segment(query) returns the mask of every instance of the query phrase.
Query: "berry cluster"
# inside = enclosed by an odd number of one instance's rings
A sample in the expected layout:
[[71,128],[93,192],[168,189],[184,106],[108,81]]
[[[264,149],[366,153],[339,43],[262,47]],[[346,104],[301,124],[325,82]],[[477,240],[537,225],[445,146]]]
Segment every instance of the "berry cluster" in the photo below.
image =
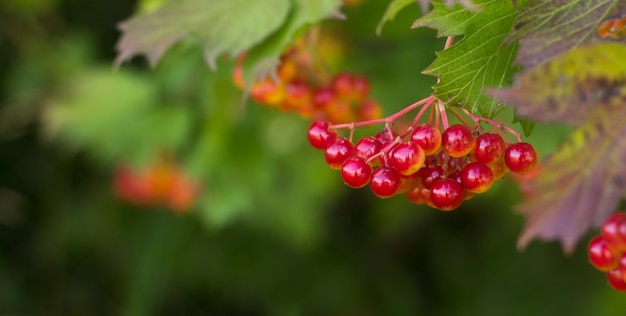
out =
[[[386,198],[403,193],[415,204],[424,204],[446,211],[452,210],[461,205],[463,201],[488,190],[495,181],[503,177],[507,171],[523,174],[533,169],[539,159],[532,145],[520,141],[520,135],[511,129],[491,120],[474,116],[466,111],[465,113],[474,121],[473,125],[464,120],[454,109],[450,109],[462,120],[463,124],[448,124],[446,110],[441,102],[433,97],[428,97],[387,118],[357,123],[333,125],[326,121],[319,120],[313,122],[308,131],[309,142],[316,149],[324,150],[327,164],[332,168],[340,170],[344,184],[354,188],[360,188],[369,184],[373,193],[379,197]],[[400,134],[390,127],[393,121],[418,106],[423,106],[411,125]],[[375,136],[366,136],[353,143],[352,138],[355,127],[386,122],[385,128]],[[484,132],[479,122],[495,123],[500,129],[496,132]],[[518,140],[514,143],[508,144],[501,135],[505,131],[514,134]],[[431,109],[430,120],[425,123],[418,123],[427,108]],[[337,131],[342,128],[350,129],[350,137],[339,136]]]
[[601,234],[592,238],[588,246],[588,254],[591,264],[597,269],[606,273],[607,280],[612,287],[619,291],[626,292],[626,213],[622,212],[617,212],[608,218],[603,224],[601,228]]
[[[379,103],[369,97],[370,86],[368,80],[361,75],[346,73],[339,73],[329,77],[322,71],[315,69],[308,49],[302,49],[303,44],[296,44],[292,49],[281,57],[281,62],[276,72],[277,78],[269,77],[257,80],[251,87],[249,91],[252,99],[260,104],[277,107],[286,112],[295,112],[305,118],[326,120],[336,124],[375,119],[380,117],[382,113]],[[242,57],[233,72],[233,82],[241,89],[246,88],[243,76]]]
[[134,169],[126,165],[120,165],[115,172],[113,184],[114,186],[114,193],[121,199],[139,206],[164,205],[168,207],[175,212],[182,213],[189,211],[194,205],[200,192],[199,185],[190,179],[180,168],[169,161],[163,159],[156,162],[141,170]]

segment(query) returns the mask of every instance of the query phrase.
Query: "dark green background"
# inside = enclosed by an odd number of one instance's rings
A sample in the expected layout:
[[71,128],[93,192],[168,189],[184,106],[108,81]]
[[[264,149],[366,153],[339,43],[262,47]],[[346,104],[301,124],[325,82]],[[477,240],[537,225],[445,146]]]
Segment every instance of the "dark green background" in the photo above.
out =
[[[587,237],[571,256],[565,256],[557,243],[534,242],[522,252],[514,247],[524,219],[512,209],[522,198],[516,185],[507,178],[453,212],[445,213],[410,203],[402,196],[384,200],[376,198],[366,189],[352,190],[342,184],[338,173],[325,165],[322,154],[306,144],[307,120],[250,103],[240,106],[240,93],[230,83],[231,64],[223,60],[215,73],[203,65],[199,49],[188,41],[170,51],[156,69],[150,69],[143,58],[136,58],[116,72],[111,67],[119,34],[114,25],[132,14],[136,5],[130,1],[10,0],[0,2],[0,315],[526,315],[625,315],[626,297],[610,289],[602,274],[588,264],[584,248]],[[433,30],[410,30],[410,23],[420,14],[417,5],[404,11],[376,37],[373,33],[387,2],[371,0],[357,7],[345,9],[347,20],[326,23],[321,30],[341,34],[346,48],[344,62],[334,70],[362,73],[371,80],[373,96],[383,104],[387,115],[428,95],[434,79],[420,74],[443,44]],[[128,160],[140,166],[163,147],[173,151],[190,173],[206,186],[194,213],[182,217],[160,208],[136,208],[114,198],[110,188],[115,163]],[[530,139],[544,156],[565,136],[563,128],[538,126]],[[61,107],[91,109],[60,131],[51,133],[49,111]],[[108,102],[121,102],[123,111],[105,122]],[[131,124],[157,112],[163,119],[135,126]],[[145,102],[131,103],[138,90],[147,91]],[[83,82],[93,82],[89,89],[79,90]]]

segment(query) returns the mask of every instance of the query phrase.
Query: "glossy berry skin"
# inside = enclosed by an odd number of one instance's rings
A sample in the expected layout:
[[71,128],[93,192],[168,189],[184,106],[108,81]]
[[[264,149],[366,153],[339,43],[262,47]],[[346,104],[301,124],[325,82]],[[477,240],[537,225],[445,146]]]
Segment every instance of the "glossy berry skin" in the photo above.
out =
[[493,173],[490,167],[485,164],[486,163],[476,161],[478,162],[472,162],[468,164],[461,170],[460,177],[461,183],[466,191],[474,193],[482,193],[488,190],[491,186],[493,182]]
[[534,148],[531,144],[523,142],[519,142],[509,146],[505,151],[504,157],[505,163],[507,167],[510,171],[518,173],[523,174],[533,169],[537,162],[538,161],[537,154]]
[[470,153],[474,149],[475,145],[475,140],[473,136],[471,131],[466,126],[459,124],[455,124],[448,127],[442,134],[442,148],[445,153],[452,157],[461,157],[465,156]]
[[444,211],[449,211],[454,209],[461,205],[465,198],[465,192],[461,184],[451,179],[439,179],[433,183],[432,187],[430,191],[430,200],[433,205],[437,208]]
[[612,288],[618,291],[622,292],[626,292],[626,271],[625,271],[621,269],[615,269],[606,272],[606,275],[608,282]]
[[336,169],[340,169],[342,165],[348,158],[352,156],[353,150],[353,146],[351,142],[347,138],[343,137],[337,137],[333,142],[328,145],[325,151],[325,158],[327,163],[331,168]]
[[341,171],[341,175],[343,180],[345,184],[353,188],[359,188],[363,187],[369,183],[373,170],[371,165],[367,163],[363,157],[358,157],[354,156],[349,158],[342,164]]
[[370,187],[373,193],[377,196],[381,198],[386,198],[394,196],[399,190],[401,183],[401,176],[395,169],[385,166],[375,169],[370,180]]
[[439,165],[430,165],[423,168],[419,171],[420,175],[421,182],[423,186],[428,189],[432,189],[432,184],[437,180],[443,177],[444,173],[443,168]]
[[376,138],[371,136],[367,136],[362,138],[355,144],[354,151],[354,155],[368,159],[379,152],[383,144]]
[[604,239],[609,247],[615,251],[620,252],[626,252],[626,213],[622,212],[616,212],[607,219],[603,224],[601,228],[601,235]]
[[439,129],[432,125],[424,123],[420,125],[416,126],[410,137],[410,141],[420,146],[423,150],[426,155],[432,155],[438,152],[441,147],[442,135]]
[[618,267],[620,257],[613,251],[609,248],[604,239],[600,236],[595,236],[597,237],[592,238],[588,246],[588,256],[590,261],[593,266],[599,270],[603,271],[607,271],[612,270]]
[[308,133],[308,138],[309,142],[314,148],[322,150],[326,148],[330,143],[334,141],[337,136],[336,132],[329,131],[329,123],[326,121],[314,121],[309,128]]
[[411,142],[404,142],[406,143],[401,143],[394,147],[389,153],[388,159],[390,166],[394,168],[402,175],[407,176],[416,173],[424,165],[425,156],[421,147]]
[[493,133],[483,133],[476,138],[476,143],[475,147],[473,151],[473,156],[477,162],[478,161],[488,164],[492,163],[496,161],[503,155],[506,148],[506,144],[501,136],[497,134]]

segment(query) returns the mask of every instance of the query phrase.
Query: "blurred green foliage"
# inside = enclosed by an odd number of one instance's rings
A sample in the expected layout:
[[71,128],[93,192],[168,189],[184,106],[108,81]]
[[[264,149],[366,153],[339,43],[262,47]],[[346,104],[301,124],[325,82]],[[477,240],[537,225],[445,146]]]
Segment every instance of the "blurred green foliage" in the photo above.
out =
[[[571,257],[565,257],[557,244],[535,243],[521,253],[514,248],[523,220],[511,210],[522,197],[512,181],[501,181],[490,191],[449,214],[412,204],[402,197],[380,200],[365,189],[353,191],[342,184],[338,172],[328,169],[321,154],[308,146],[305,136],[309,121],[244,101],[231,82],[232,65],[221,59],[214,73],[204,66],[200,49],[189,42],[176,46],[154,70],[140,57],[114,71],[111,66],[115,56],[116,24],[134,13],[135,5],[126,1],[18,0],[0,2],[0,315],[484,315],[622,315],[626,307],[624,297],[608,288],[602,275],[590,266],[581,245]],[[371,80],[374,97],[391,113],[430,94],[434,79],[419,74],[431,63],[443,43],[431,30],[408,28],[420,13],[417,5],[400,13],[376,38],[373,33],[386,5],[385,1],[365,1],[360,6],[344,9],[348,20],[326,22],[321,30],[341,35],[345,56],[334,70],[363,73]],[[173,155],[190,174],[204,184],[201,198],[191,214],[179,215],[158,207],[139,208],[115,199],[111,187],[114,167],[121,162],[142,166],[164,150]],[[561,127],[538,126],[529,140],[545,155],[567,134]],[[510,111],[502,119],[510,120]]]

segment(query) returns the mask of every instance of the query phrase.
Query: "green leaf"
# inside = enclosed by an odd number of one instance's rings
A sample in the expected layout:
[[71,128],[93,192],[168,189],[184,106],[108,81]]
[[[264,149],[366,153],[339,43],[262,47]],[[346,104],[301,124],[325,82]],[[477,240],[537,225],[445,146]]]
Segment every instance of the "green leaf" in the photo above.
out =
[[626,9],[626,4],[620,0],[557,0],[553,1],[531,0],[516,18],[513,29],[507,38],[507,42],[519,41],[520,47],[515,63],[523,66],[527,69],[533,68],[543,62],[574,48],[604,41],[596,35],[596,30],[602,20],[617,12],[621,12]]
[[339,11],[341,4],[341,0],[294,0],[294,6],[285,23],[282,28],[272,35],[265,41],[248,52],[244,64],[244,76],[249,83],[259,77],[264,77],[274,73],[277,66],[278,66],[280,57],[288,45],[292,43],[297,34],[306,27],[319,22],[324,19],[333,16],[338,17],[342,16]]
[[[399,12],[411,4],[415,4],[417,2],[414,0],[392,0],[387,7],[380,21],[377,26],[376,30],[376,34],[380,36],[381,32],[382,32],[382,28],[387,21],[392,21]],[[428,3],[425,4],[428,5]]]
[[198,41],[202,48],[207,63],[214,69],[216,58],[220,55],[226,53],[234,56],[258,44],[279,28],[284,22],[287,17],[292,4],[290,0],[179,0],[169,2],[152,12],[134,17],[120,24],[120,28],[123,34],[117,45],[118,55],[114,64],[118,65],[137,54],[146,54],[152,66],[156,65],[165,52],[175,44],[191,37]]
[[599,226],[615,208],[619,200],[626,195],[626,108],[626,46],[615,43],[606,43],[576,49],[549,61],[519,75],[513,88],[496,91],[492,94],[512,104],[518,112],[537,121],[569,123],[580,126],[558,150],[546,160],[542,174],[527,183],[528,197],[517,209],[526,217],[526,226],[519,240],[519,246],[524,248],[533,238],[558,239],[567,252],[571,252],[579,238],[593,225]]
[[451,106],[459,104],[474,114],[490,118],[494,117],[502,108],[502,104],[484,94],[484,88],[489,87],[502,87],[508,85],[513,71],[511,65],[517,49],[517,45],[503,46],[502,42],[513,23],[517,10],[510,1],[492,0],[479,3],[482,7],[479,12],[470,12],[458,5],[449,8],[440,1],[434,3],[434,9],[427,15],[415,21],[414,27],[427,26],[438,30],[440,36],[466,35],[461,40],[448,49],[437,53],[437,59],[423,73],[439,77],[440,81],[433,87],[436,96]]
[[[480,7],[481,6],[475,4],[475,1],[469,0],[445,0],[445,2],[446,6],[451,7],[455,5],[457,3],[462,6],[467,10],[472,11],[477,11]],[[418,0],[423,12],[427,12],[428,7],[429,3],[433,0]]]

